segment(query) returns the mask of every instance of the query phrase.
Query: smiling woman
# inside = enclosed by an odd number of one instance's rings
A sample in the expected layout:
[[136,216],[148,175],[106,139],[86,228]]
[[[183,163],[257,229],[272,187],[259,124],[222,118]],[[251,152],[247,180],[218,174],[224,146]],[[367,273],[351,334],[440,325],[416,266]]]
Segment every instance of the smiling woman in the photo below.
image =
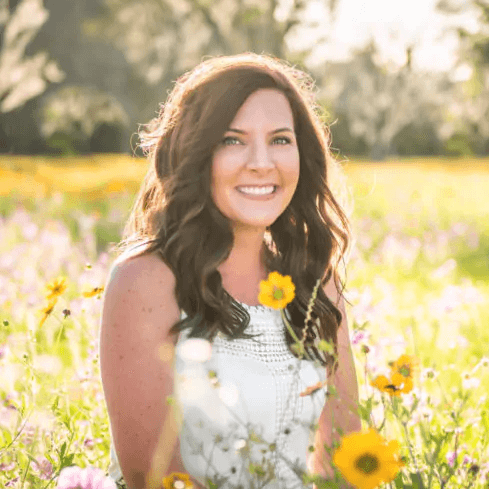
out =
[[[112,269],[104,299],[100,347],[101,372],[112,436],[110,477],[133,488],[188,485],[178,474],[187,474],[195,487],[264,487],[271,489],[301,488],[312,443],[330,442],[330,407],[324,388],[306,388],[341,381],[346,400],[334,407],[347,412],[353,406],[357,392],[344,307],[339,285],[338,265],[349,245],[349,221],[329,188],[330,174],[337,164],[329,151],[329,129],[323,125],[312,91],[313,81],[304,73],[270,56],[249,53],[208,59],[178,79],[159,115],[141,132],[141,144],[151,164],[118,248],[121,254]],[[259,303],[260,285],[272,271],[290,278],[294,286],[294,298],[283,307],[290,324],[286,327],[280,311]],[[211,356],[187,355],[191,338],[209,342]],[[292,346],[299,337],[308,356],[305,360]],[[317,347],[321,339],[333,343],[333,355]],[[308,312],[309,299],[318,280],[317,298]],[[346,427],[351,431],[359,426],[359,418],[350,418]],[[314,435],[314,425],[322,417],[319,441]],[[320,469],[319,457],[312,466]]]

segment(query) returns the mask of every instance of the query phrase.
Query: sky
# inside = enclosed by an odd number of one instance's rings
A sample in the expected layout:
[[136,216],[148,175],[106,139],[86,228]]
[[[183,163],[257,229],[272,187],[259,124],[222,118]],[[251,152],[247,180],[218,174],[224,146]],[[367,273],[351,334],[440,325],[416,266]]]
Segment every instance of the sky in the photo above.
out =
[[412,64],[414,69],[433,71],[449,71],[454,79],[467,79],[471,72],[468,66],[454,69],[457,58],[456,53],[458,39],[455,33],[444,33],[444,29],[452,25],[462,25],[473,33],[478,27],[477,16],[473,11],[451,16],[435,11],[436,0],[339,0],[335,21],[331,22],[331,17],[324,6],[325,0],[319,0],[311,3],[305,15],[308,20],[321,20],[322,27],[315,29],[295,40],[300,44],[307,42],[311,35],[328,35],[332,41],[314,49],[309,61],[312,66],[324,59],[333,60],[342,60],[347,59],[353,48],[365,45],[371,37],[375,39],[379,48],[381,61],[401,67],[406,61],[405,49],[409,44],[416,43],[413,53]]

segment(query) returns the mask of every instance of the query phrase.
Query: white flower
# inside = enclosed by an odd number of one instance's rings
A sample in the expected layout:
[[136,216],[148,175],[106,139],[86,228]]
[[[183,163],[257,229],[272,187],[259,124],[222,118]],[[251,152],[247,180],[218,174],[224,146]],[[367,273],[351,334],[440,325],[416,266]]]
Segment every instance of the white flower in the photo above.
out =
[[231,383],[226,383],[219,388],[219,397],[223,403],[230,407],[235,406],[239,399],[239,391],[235,385]]
[[433,380],[437,378],[439,374],[439,373],[432,368],[426,368],[421,371],[421,382],[424,382],[428,380]]
[[204,339],[198,338],[189,338],[182,343],[180,347],[180,355],[183,360],[196,362],[203,363],[207,361],[211,358],[212,354],[212,346],[210,342]]
[[246,445],[246,440],[242,439],[240,439],[235,442],[234,446],[237,451],[245,447]]
[[470,373],[467,372],[463,374],[462,379],[462,385],[464,389],[468,389],[477,388],[480,384],[480,379],[471,376]]

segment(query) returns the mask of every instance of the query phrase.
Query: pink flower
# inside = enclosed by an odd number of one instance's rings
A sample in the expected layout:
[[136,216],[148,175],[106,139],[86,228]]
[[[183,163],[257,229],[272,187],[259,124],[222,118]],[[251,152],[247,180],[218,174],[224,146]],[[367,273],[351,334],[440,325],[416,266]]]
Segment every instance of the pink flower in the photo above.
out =
[[63,469],[59,475],[57,489],[116,489],[115,483],[111,478],[107,477],[101,469],[90,467],[83,469],[77,466],[71,466]]
[[456,452],[448,452],[446,456],[448,464],[452,467],[454,466],[457,456]]
[[44,480],[50,480],[53,474],[53,469],[52,465],[48,460],[43,457],[40,461],[34,461],[34,465],[35,469],[39,472],[39,478],[43,479]]

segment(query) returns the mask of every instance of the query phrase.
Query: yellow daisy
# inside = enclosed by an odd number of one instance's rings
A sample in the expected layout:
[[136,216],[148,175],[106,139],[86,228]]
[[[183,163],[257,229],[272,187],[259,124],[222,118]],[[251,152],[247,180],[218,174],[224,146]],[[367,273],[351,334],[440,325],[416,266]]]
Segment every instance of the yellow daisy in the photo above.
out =
[[283,276],[275,271],[269,274],[267,280],[260,282],[260,291],[258,299],[261,304],[275,309],[282,309],[294,299],[295,295],[295,286],[289,275]]
[[333,461],[347,482],[360,489],[375,489],[382,483],[389,483],[395,478],[398,472],[404,465],[399,456],[399,443],[395,440],[388,442],[379,435],[374,429],[370,428],[367,432],[362,432],[351,433],[343,437],[340,445],[333,455]]
[[91,290],[86,292],[83,292],[83,296],[87,298],[93,297],[97,295],[100,295],[104,290],[104,288],[102,287],[96,287]]
[[58,297],[65,291],[67,287],[66,283],[66,279],[62,277],[58,277],[51,282],[46,285],[46,287],[49,291],[49,294],[47,295],[47,299],[50,300]]
[[395,373],[391,375],[391,379],[392,383],[400,392],[405,393],[409,393],[413,388],[413,384],[412,377],[405,377],[399,373]]
[[394,362],[390,364],[392,374],[397,373],[407,378],[409,377],[412,378],[417,371],[419,367],[419,361],[416,357],[403,354]]
[[193,489],[193,485],[188,474],[181,473],[177,473],[173,472],[168,476],[163,479],[163,489]]
[[382,392],[384,392],[396,397],[400,397],[400,393],[399,384],[394,384],[393,382],[383,375],[381,375],[376,377],[374,381],[370,382],[370,385],[377,388]]
[[42,327],[44,323],[48,317],[52,312],[53,311],[58,299],[56,295],[54,298],[50,300],[48,306],[47,306],[43,309],[41,311],[43,314],[39,327]]

